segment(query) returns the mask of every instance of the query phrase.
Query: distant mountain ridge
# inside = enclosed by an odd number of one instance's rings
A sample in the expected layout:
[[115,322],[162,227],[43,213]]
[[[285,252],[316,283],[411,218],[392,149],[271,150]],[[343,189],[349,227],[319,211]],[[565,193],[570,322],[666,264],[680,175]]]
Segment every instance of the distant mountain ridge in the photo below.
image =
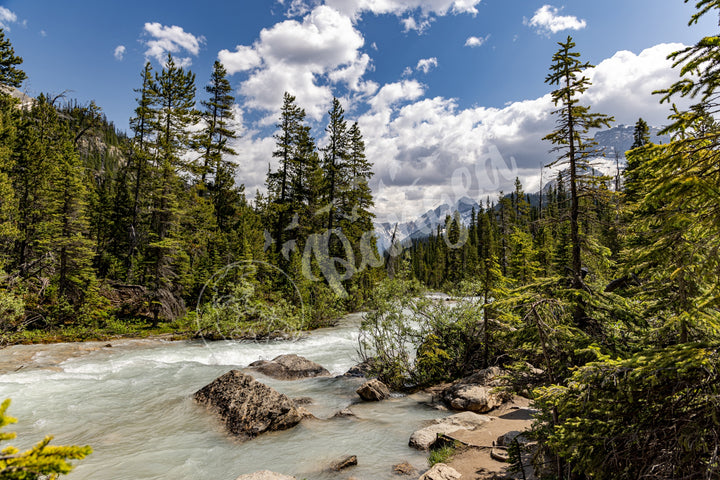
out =
[[[415,220],[397,223],[396,241],[403,243],[426,237],[435,232],[438,225],[444,225],[447,215],[453,215],[457,210],[464,225],[470,225],[473,207],[477,212],[481,208],[478,202],[466,196],[460,199],[452,205],[446,203],[428,211],[421,215]],[[634,125],[621,125],[596,133],[594,139],[598,144],[597,148],[600,153],[610,159],[614,159],[617,151],[624,160],[625,152],[630,149],[634,141]],[[396,224],[388,222],[376,222],[375,227],[378,248],[382,252],[386,251],[392,243],[392,238]],[[650,141],[657,144],[668,143],[671,139],[669,135],[660,135],[661,127],[650,127]],[[539,193],[527,194],[530,203],[535,205],[539,203]],[[545,183],[543,190],[546,192],[557,182],[553,179]]]
[[[626,151],[630,150],[634,142],[634,125],[626,125],[622,124],[607,130],[597,132],[593,137],[598,144],[598,150],[603,154],[609,158],[614,158],[615,152],[619,153],[621,157],[624,157]],[[669,143],[671,139],[670,135],[660,135],[661,127],[649,127],[650,132],[650,142],[657,144]]]

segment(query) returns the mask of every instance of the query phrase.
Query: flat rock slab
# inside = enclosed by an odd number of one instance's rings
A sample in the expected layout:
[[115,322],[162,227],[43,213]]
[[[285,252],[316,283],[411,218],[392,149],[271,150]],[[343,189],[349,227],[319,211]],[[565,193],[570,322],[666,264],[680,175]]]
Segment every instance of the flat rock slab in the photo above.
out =
[[431,424],[413,433],[410,438],[409,445],[415,448],[423,450],[429,450],[432,445],[436,442],[438,434],[448,435],[448,434],[462,430],[472,431],[480,427],[493,420],[492,417],[481,415],[471,412],[463,412],[445,418],[433,420]]
[[228,432],[242,439],[249,439],[267,431],[285,430],[298,424],[303,418],[302,414],[290,398],[257,381],[251,376],[237,370],[233,370],[217,378],[194,394],[195,401],[206,406],[221,419]]
[[296,380],[306,378],[311,378],[321,376],[329,376],[330,372],[322,366],[305,358],[295,354],[285,354],[277,357],[270,361],[260,360],[248,365],[265,375],[278,380]]
[[242,475],[236,478],[236,480],[296,480],[296,477],[273,472],[266,470],[261,471],[248,474]]

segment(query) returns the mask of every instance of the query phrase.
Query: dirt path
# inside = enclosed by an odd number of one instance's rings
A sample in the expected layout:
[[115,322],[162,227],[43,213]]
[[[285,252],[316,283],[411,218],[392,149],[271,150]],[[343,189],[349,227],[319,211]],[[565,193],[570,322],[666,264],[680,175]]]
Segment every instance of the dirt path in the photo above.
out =
[[[533,421],[529,400],[521,397],[516,397],[510,402],[488,414],[495,419],[476,431],[461,430],[453,433],[449,436],[469,446],[455,455],[448,465],[462,474],[462,480],[482,480],[500,478],[524,479],[528,480],[535,479],[529,467],[525,467],[525,478],[520,472],[514,473],[509,473],[508,468],[510,464],[492,459],[491,454],[493,442],[497,442],[499,436],[511,431],[523,431],[529,428]],[[529,464],[529,458],[524,460]]]

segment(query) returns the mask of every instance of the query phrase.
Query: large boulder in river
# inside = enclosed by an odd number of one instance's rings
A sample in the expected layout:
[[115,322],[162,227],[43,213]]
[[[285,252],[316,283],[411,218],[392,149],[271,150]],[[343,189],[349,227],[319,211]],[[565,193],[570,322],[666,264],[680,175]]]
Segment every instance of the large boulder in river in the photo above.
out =
[[438,434],[447,435],[460,430],[474,430],[493,420],[493,417],[484,416],[471,412],[463,412],[445,418],[433,420],[428,426],[414,432],[410,437],[409,444],[412,447],[423,450],[429,450],[432,445],[437,441]]
[[422,475],[418,480],[455,480],[460,479],[462,475],[454,469],[443,463],[436,463],[433,467]]
[[443,392],[443,398],[447,405],[454,410],[469,411],[480,413],[486,413],[505,402],[506,396],[497,391],[497,387],[505,384],[500,377],[506,372],[497,367],[491,367],[486,369],[480,370],[469,376],[457,381]]
[[255,369],[263,374],[275,379],[282,380],[294,380],[322,376],[329,376],[330,372],[320,365],[296,354],[286,354],[278,356],[271,361],[261,360],[252,363],[248,366]]
[[256,472],[239,476],[236,480],[296,480],[296,477],[273,472],[266,470]]
[[288,429],[298,424],[304,418],[293,401],[288,397],[257,381],[251,376],[237,370],[233,370],[218,378],[195,393],[193,398],[199,403],[205,405],[212,411],[219,416],[228,432],[243,439],[252,438],[264,432]]
[[390,395],[390,391],[386,385],[377,379],[373,379],[366,382],[357,389],[356,392],[364,401],[379,401],[389,397]]

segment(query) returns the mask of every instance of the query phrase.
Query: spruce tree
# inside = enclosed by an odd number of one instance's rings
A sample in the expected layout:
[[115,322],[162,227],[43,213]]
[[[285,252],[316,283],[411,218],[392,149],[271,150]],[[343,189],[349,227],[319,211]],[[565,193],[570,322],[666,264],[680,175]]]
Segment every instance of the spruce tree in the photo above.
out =
[[22,57],[16,56],[10,40],[5,37],[5,32],[0,27],[0,85],[11,87],[19,88],[24,80],[27,78],[25,72],[17,67],[23,63]]
[[205,108],[201,115],[204,125],[203,129],[196,138],[202,158],[201,173],[201,182],[205,183],[208,174],[213,174],[217,171],[223,155],[235,155],[236,153],[227,143],[238,137],[229,123],[235,119],[233,110],[234,100],[230,83],[227,78],[227,71],[219,61],[215,61],[209,84],[205,88],[211,99],[200,102]]
[[553,113],[556,117],[556,130],[543,138],[558,146],[551,151],[560,153],[558,159],[549,165],[564,165],[569,169],[570,205],[570,235],[572,254],[572,284],[575,289],[583,289],[582,260],[581,256],[582,242],[580,230],[580,201],[582,184],[592,173],[592,166],[588,163],[593,152],[591,148],[593,144],[592,139],[588,137],[588,130],[604,126],[608,127],[613,118],[599,113],[590,113],[590,107],[579,104],[580,96],[590,87],[590,82],[582,71],[593,66],[588,63],[579,61],[580,53],[573,51],[575,44],[569,35],[565,42],[559,42],[559,50],[554,54],[549,74],[544,82],[559,87],[552,92],[552,100],[557,108]]
[[[0,478],[7,480],[27,480],[39,478],[57,478],[57,475],[69,473],[74,466],[68,460],[80,460],[93,452],[89,446],[53,446],[49,444],[53,436],[46,436],[44,439],[25,452],[21,452],[16,448],[11,446],[3,447],[0,454]],[[18,421],[6,413],[11,401],[7,398],[0,406],[0,429]],[[8,433],[0,432],[0,442],[16,439],[16,434],[12,432]]]
[[326,176],[323,201],[328,209],[328,213],[326,225],[328,230],[332,230],[337,225],[338,215],[338,199],[340,190],[344,187],[344,169],[348,156],[347,122],[344,117],[344,110],[337,98],[333,98],[332,106],[328,113],[329,117],[328,125],[325,130],[328,134],[328,143],[323,150],[323,168]]
[[[234,98],[231,85],[227,78],[227,71],[219,61],[215,61],[209,84],[204,88],[211,98],[200,103],[206,108],[201,115],[204,127],[195,138],[201,158],[200,164],[196,167],[200,172],[201,185],[209,191],[215,214],[217,226],[223,231],[228,231],[232,218],[236,215],[237,205],[243,192],[235,184],[236,165],[226,157],[238,154],[229,144],[231,140],[236,139],[237,135],[232,127],[232,123],[234,119]],[[209,174],[212,178],[212,183],[207,182]]]

